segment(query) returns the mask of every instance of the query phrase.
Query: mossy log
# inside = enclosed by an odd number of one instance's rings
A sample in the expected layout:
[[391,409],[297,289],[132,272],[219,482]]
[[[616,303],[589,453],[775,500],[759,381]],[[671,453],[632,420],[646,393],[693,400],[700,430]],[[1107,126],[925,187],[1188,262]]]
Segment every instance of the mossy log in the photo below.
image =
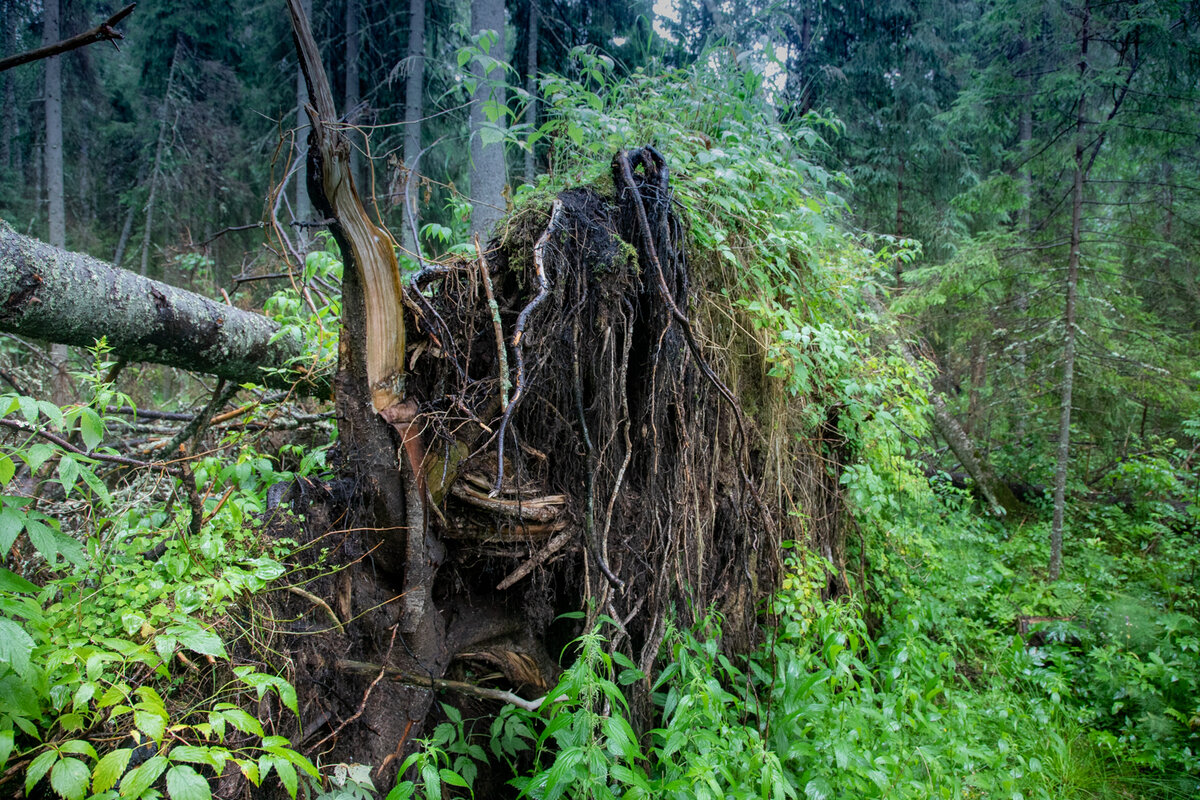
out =
[[[0,330],[63,344],[89,348],[103,336],[115,356],[131,362],[151,362],[214,375],[236,383],[250,382],[287,387],[298,377],[276,371],[303,352],[302,343],[294,336],[275,337],[280,327],[265,316],[226,305],[200,295],[120,269],[85,254],[69,252],[16,232],[9,224],[0,219]],[[308,383],[308,390],[321,393],[320,381]]]

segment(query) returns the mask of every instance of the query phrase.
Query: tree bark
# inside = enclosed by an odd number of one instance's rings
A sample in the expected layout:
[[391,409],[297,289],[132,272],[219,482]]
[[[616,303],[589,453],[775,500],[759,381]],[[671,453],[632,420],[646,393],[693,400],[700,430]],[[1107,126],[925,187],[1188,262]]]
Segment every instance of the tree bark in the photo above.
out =
[[177,39],[173,52],[163,99],[159,111],[159,129],[153,165],[150,177],[150,187],[145,210],[145,224],[141,251],[140,274],[145,277],[148,273],[150,248],[152,236],[153,220],[159,180],[162,168],[162,161],[166,145],[172,92],[182,49],[182,39]]
[[[955,456],[974,482],[977,490],[995,516],[1001,517],[1012,511],[1020,511],[1024,506],[1008,486],[996,476],[989,466],[977,456],[977,450],[970,437],[950,412],[941,394],[935,390],[930,392],[929,397],[935,431],[946,441]],[[919,368],[921,360],[910,343],[895,334],[888,332],[883,335],[887,344],[896,344],[906,362],[915,369]],[[887,312],[879,298],[869,290],[865,295],[868,304],[882,320],[887,318]]]
[[[0,126],[0,167],[7,169],[13,167],[12,148],[16,134],[16,110],[15,88],[12,75],[2,75],[3,89],[3,106],[0,111],[4,118]],[[8,20],[3,33],[5,55],[11,55],[16,49],[17,24],[13,18],[9,0],[0,0],[0,17]]]
[[[45,119],[45,158],[46,184],[48,197],[49,239],[53,246],[65,249],[65,201],[63,153],[61,56],[46,58],[44,95]],[[51,392],[53,401],[60,405],[70,402],[72,392],[70,375],[67,370],[69,350],[59,343],[51,347],[50,356],[55,369],[52,379]],[[51,46],[58,40],[60,24],[60,0],[45,0],[43,12],[43,43]]]
[[407,55],[406,97],[404,147],[404,160],[409,177],[405,187],[403,241],[405,250],[411,253],[417,253],[417,244],[413,232],[419,230],[418,202],[415,196],[409,196],[409,188],[416,185],[416,176],[421,148],[425,51],[425,0],[410,0],[409,11],[409,37]]
[[[361,0],[347,0],[345,22],[346,34],[344,102],[344,114],[352,124],[356,121],[350,118],[360,101],[360,81],[359,68],[361,45]],[[352,147],[350,155],[350,168],[357,184],[369,195],[371,191],[364,165],[362,155],[357,147]],[[359,137],[355,135],[355,145]]]
[[[527,45],[526,54],[526,91],[528,95],[528,104],[525,110],[525,123],[530,135],[536,130],[537,120],[537,84],[538,62],[538,31],[540,11],[537,0],[529,0]],[[524,152],[524,162],[525,182],[532,185],[536,179],[536,157],[532,145]]]
[[[309,96],[302,67],[297,69],[296,86],[297,108],[295,143],[296,172],[294,221],[302,223],[296,230],[297,247],[302,256],[307,253],[309,239],[308,231],[302,224],[312,220],[312,208],[308,188],[307,166],[308,156],[308,147],[307,142],[310,129],[306,109],[309,100]],[[312,0],[301,0],[300,7],[307,24],[311,26],[312,8]]]
[[[262,368],[280,368],[303,351],[302,343],[292,336],[270,341],[280,328],[271,320],[114,267],[88,255],[68,252],[15,232],[6,222],[0,220],[0,330],[75,346],[90,347],[103,335],[116,356],[132,362],[146,361],[212,374],[237,382],[250,382],[287,387],[292,383],[283,377],[267,377]],[[319,394],[319,384],[306,387]]]
[[[1048,576],[1051,581],[1057,580],[1061,572],[1066,480],[1070,461],[1070,436],[1076,337],[1076,310],[1081,238],[1085,169],[1086,86],[1083,87],[1078,100],[1075,140],[1075,156],[1070,243],[1064,311],[1063,377],[1061,390],[1059,432],[1056,457],[1051,538],[1051,549]],[[1082,85],[1088,69],[1089,29],[1090,17],[1085,9],[1081,35],[1079,77]]]
[[[368,218],[349,173],[348,144],[336,124],[333,98],[300,0],[287,0],[302,68],[310,95],[311,141],[309,191],[316,208],[327,218],[344,260],[343,321],[336,389],[340,448],[353,455],[344,466],[356,488],[358,524],[373,532],[378,545],[371,550],[372,570],[404,604],[386,609],[392,629],[404,634],[404,653],[388,653],[401,669],[440,678],[447,664],[445,621],[433,603],[432,589],[439,559],[431,549],[425,515],[426,490],[421,475],[422,457],[415,405],[405,397],[405,337],[402,290],[391,235]],[[430,690],[413,688],[395,701],[389,723],[398,726],[405,715],[410,720],[402,737],[372,736],[372,742],[362,748],[368,758],[383,758],[423,720],[434,698]]]
[[[486,240],[497,222],[504,216],[506,208],[504,192],[507,181],[504,142],[484,143],[482,133],[488,127],[505,125],[503,115],[494,122],[489,122],[484,105],[494,103],[501,107],[505,106],[504,74],[494,69],[489,76],[479,63],[473,63],[471,69],[474,78],[477,82],[470,109],[470,193],[473,209],[470,229],[472,234]],[[505,0],[471,0],[471,30],[474,35],[484,31],[495,31],[497,36],[488,53],[499,62],[505,61]]]

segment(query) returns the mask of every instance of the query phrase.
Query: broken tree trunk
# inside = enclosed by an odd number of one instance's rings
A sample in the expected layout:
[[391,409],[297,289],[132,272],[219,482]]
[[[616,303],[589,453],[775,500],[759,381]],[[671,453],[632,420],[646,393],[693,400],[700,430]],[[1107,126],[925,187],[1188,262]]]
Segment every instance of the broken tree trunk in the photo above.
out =
[[[929,395],[932,419],[936,431],[947,443],[957,459],[974,482],[976,489],[995,516],[1001,517],[1008,513],[1024,510],[1024,505],[1016,496],[1008,485],[999,479],[987,464],[978,457],[976,448],[970,437],[949,410],[941,394],[934,389]],[[917,370],[921,359],[911,344],[898,335],[887,333],[886,338],[888,344],[895,344],[901,355],[910,366]],[[871,290],[864,293],[868,304],[882,321],[888,319],[888,314],[882,302]]]
[[[300,376],[264,371],[264,367],[278,371],[303,352],[302,342],[289,335],[273,341],[280,326],[262,315],[238,309],[113,266],[85,254],[67,252],[16,232],[0,219],[0,330],[78,347],[90,347],[103,336],[114,355],[130,362],[152,362],[215,375],[233,381],[288,387]],[[309,390],[320,394],[320,380],[306,384]]]
[[[339,125],[328,78],[300,0],[287,0],[301,68],[309,95],[308,191],[315,208],[327,220],[344,259],[343,324],[335,389],[343,474],[357,487],[348,509],[354,528],[366,531],[371,558],[370,577],[364,576],[351,603],[374,591],[387,595],[384,605],[369,608],[363,624],[382,652],[375,652],[384,662],[407,672],[440,678],[447,665],[445,622],[431,600],[437,565],[437,544],[430,539],[425,516],[426,487],[421,476],[423,456],[415,404],[406,399],[404,298],[392,235],[371,220],[359,197],[351,167],[351,146]],[[380,699],[392,712],[371,722],[374,735],[362,749],[377,765],[417,734],[434,698],[430,688],[396,685],[384,690]],[[393,648],[398,633],[403,647]]]

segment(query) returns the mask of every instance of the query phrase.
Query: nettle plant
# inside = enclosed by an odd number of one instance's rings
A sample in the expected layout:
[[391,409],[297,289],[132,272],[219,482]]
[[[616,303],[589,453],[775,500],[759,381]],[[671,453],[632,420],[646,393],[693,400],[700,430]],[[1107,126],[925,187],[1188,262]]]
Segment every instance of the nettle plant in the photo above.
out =
[[[84,377],[91,402],[62,409],[45,401],[11,394],[0,396],[0,420],[5,436],[0,454],[0,676],[0,767],[29,794],[45,783],[63,799],[157,797],[163,785],[172,798],[209,798],[209,779],[235,767],[255,786],[274,774],[294,797],[303,776],[318,779],[317,769],[282,737],[273,735],[241,706],[272,693],[283,707],[297,714],[295,690],[282,678],[236,662],[228,654],[229,634],[221,628],[222,613],[283,575],[287,541],[265,543],[249,512],[259,509],[267,486],[281,477],[266,458],[251,456],[229,464],[228,474],[203,475],[211,484],[199,536],[192,535],[194,509],[175,498],[186,490],[162,464],[151,470],[103,444],[117,418],[108,409],[132,403],[100,378],[110,370],[99,347],[94,374]],[[207,674],[212,680],[181,680]]]

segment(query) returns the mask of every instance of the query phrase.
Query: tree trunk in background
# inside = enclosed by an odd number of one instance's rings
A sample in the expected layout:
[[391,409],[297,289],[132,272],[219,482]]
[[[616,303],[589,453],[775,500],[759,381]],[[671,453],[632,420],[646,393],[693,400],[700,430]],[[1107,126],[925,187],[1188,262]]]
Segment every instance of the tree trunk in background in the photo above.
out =
[[[417,253],[413,230],[419,229],[419,222],[416,175],[421,147],[421,134],[423,111],[424,72],[425,54],[425,0],[410,0],[409,35],[407,62],[404,150],[404,162],[409,174],[404,201],[405,216],[402,234],[403,248],[410,253]],[[414,194],[410,198],[408,190],[410,186]]]
[[[978,457],[976,448],[970,437],[950,412],[940,392],[931,390],[929,396],[935,432],[946,442],[964,469],[975,483],[976,489],[995,516],[1001,517],[1009,512],[1022,510],[1023,505],[1016,497],[1009,486],[998,479],[989,466]],[[885,343],[897,345],[901,355],[914,370],[919,370],[921,359],[912,346],[900,335],[885,333]],[[888,313],[883,304],[873,291],[868,290],[864,296],[868,304],[880,318],[881,322],[887,319]]]
[[[305,107],[309,100],[308,92],[302,71],[298,66],[296,81],[297,110],[295,144],[295,156],[297,164],[295,190],[295,205],[293,211],[294,220],[304,224],[312,220],[312,209],[308,191],[307,168],[307,140],[310,127]],[[299,251],[303,254],[307,252],[309,237],[307,228],[302,225],[296,228],[296,240]],[[303,13],[311,26],[312,10],[312,0],[301,0],[300,5]]]
[[[3,116],[0,125],[0,168],[7,169],[13,167],[12,147],[16,134],[16,112],[15,85],[11,74],[6,70],[0,77],[3,82],[3,100],[0,112]],[[0,19],[9,20],[3,32],[3,55],[10,55],[16,53],[16,24],[12,21],[11,0],[0,0]]]
[[[537,91],[539,10],[537,0],[529,0],[527,48],[526,55],[526,80],[525,89],[529,96],[528,103],[525,112],[525,120],[530,136],[536,128],[537,120]],[[536,179],[536,158],[532,146],[524,152],[524,177],[526,183],[533,184]]]
[[[1029,164],[1030,147],[1032,140],[1032,92],[1027,96],[1020,118],[1019,149],[1023,162],[1021,169],[1021,181],[1024,203],[1020,216],[1021,233],[1027,238],[1027,244],[1032,245],[1032,224],[1031,210],[1033,197],[1032,176]],[[1015,344],[1014,371],[1017,385],[1023,388],[1026,384],[1027,367],[1029,359],[1027,345],[1023,335],[1018,334]],[[1028,314],[1029,298],[1022,278],[1017,276],[1015,305],[1019,319],[1024,322]],[[1014,431],[1017,441],[1021,442],[1026,436],[1026,419],[1024,414],[1016,414]],[[1026,41],[1021,47],[1028,49],[1029,45]]]
[[159,111],[160,123],[153,165],[150,177],[150,187],[145,210],[145,223],[141,251],[140,274],[144,276],[148,275],[149,257],[152,235],[154,211],[162,165],[162,161],[166,145],[172,92],[182,50],[182,39],[177,39],[173,52],[163,99]]
[[[46,58],[44,95],[45,115],[45,154],[44,159],[48,205],[50,244],[65,249],[65,217],[61,79],[61,56]],[[52,380],[52,401],[60,405],[70,402],[72,393],[71,378],[67,370],[69,351],[65,345],[56,344],[51,347],[51,357],[55,370]],[[50,45],[59,41],[60,17],[59,0],[45,0],[43,14],[43,45]]]
[[[120,269],[132,231],[133,223],[136,213],[136,207],[131,204],[127,211],[121,233],[119,237],[112,264]],[[145,177],[146,169],[144,160],[139,166],[137,177],[133,189],[141,184]]]
[[[904,215],[903,202],[905,161],[904,154],[899,154],[896,186],[897,194],[895,223],[896,221],[896,239],[902,239],[904,235]],[[900,258],[896,258],[894,262],[894,272],[897,291],[903,289],[903,265]]]
[[[361,27],[360,22],[361,0],[347,0],[345,21],[346,35],[344,106],[344,114],[348,116],[352,114],[360,101],[360,84],[359,67],[361,44]],[[364,163],[363,157],[357,148],[361,136],[347,134],[352,143],[350,159],[350,169],[361,194],[368,199],[373,192]],[[355,124],[355,120],[350,120],[351,124]]]
[[[504,216],[506,209],[504,192],[507,181],[504,146],[501,141],[484,145],[481,132],[488,127],[505,125],[503,117],[490,124],[484,110],[485,103],[505,104],[504,73],[496,68],[488,76],[478,64],[473,63],[471,69],[477,83],[470,110],[470,194],[473,210],[470,231],[485,240],[497,222]],[[471,0],[471,30],[473,34],[488,30],[495,31],[497,36],[488,54],[500,61],[505,61],[505,0]]]
[[[1057,580],[1061,572],[1063,530],[1065,510],[1065,487],[1070,459],[1070,436],[1076,336],[1076,310],[1082,224],[1082,216],[1085,170],[1085,161],[1086,87],[1081,90],[1078,102],[1075,142],[1075,160],[1070,241],[1064,314],[1064,348],[1059,430],[1054,487],[1049,576],[1050,581]],[[1082,29],[1079,68],[1081,84],[1086,77],[1089,39],[1089,16],[1085,10]]]

